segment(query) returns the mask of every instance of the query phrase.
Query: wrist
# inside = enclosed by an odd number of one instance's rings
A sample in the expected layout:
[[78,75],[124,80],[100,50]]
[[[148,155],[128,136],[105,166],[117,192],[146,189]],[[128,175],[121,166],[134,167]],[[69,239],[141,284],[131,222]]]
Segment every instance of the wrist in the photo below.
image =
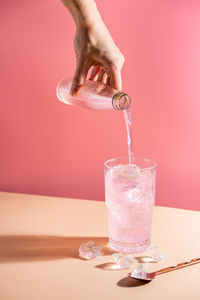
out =
[[102,23],[103,23],[100,15],[96,6],[96,3],[93,1],[92,0],[90,6],[84,6],[84,1],[80,4],[82,4],[77,11],[75,21],[77,29],[85,28],[89,30],[90,30],[95,27],[96,27],[96,24],[99,25]]
[[96,4],[94,0],[61,0],[66,7],[68,7],[69,10],[75,22],[77,30],[80,30],[84,28],[89,29],[93,29],[91,28],[95,26],[95,24],[99,25],[99,24],[103,23],[100,15],[97,8]]

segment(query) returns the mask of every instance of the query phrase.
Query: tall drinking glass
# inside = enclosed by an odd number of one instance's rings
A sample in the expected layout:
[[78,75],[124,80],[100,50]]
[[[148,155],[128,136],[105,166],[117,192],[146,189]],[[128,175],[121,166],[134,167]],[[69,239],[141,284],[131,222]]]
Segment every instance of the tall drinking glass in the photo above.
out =
[[152,160],[140,157],[134,157],[134,165],[129,164],[129,159],[125,157],[108,160],[105,163],[105,199],[108,212],[109,241],[109,245],[113,250],[124,253],[131,253],[142,252],[148,249],[151,237],[152,215],[155,198],[156,163]]

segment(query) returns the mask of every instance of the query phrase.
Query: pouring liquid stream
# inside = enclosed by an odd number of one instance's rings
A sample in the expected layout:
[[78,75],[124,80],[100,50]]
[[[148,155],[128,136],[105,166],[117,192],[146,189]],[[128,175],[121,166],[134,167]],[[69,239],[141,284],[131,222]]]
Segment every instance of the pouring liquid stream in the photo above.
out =
[[132,165],[134,164],[133,146],[132,131],[131,118],[131,114],[129,109],[126,109],[122,112],[124,112],[124,117],[127,130],[127,138],[128,150],[129,164]]

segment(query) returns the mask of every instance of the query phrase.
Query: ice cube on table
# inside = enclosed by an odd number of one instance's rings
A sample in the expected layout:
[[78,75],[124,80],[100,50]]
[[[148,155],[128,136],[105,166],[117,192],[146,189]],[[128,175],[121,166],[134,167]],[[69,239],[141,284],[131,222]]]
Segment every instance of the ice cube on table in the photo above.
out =
[[113,253],[115,254],[112,254],[113,259],[116,264],[116,269],[127,269],[131,267],[134,263],[135,261],[133,257],[131,255],[127,254],[117,253]]
[[141,264],[139,265],[131,272],[131,276],[139,279],[145,279],[147,272],[147,265],[145,264]]
[[150,246],[146,252],[145,255],[149,257],[149,261],[147,262],[158,262],[162,260],[164,256],[162,250],[157,246]]
[[102,247],[101,245],[97,245],[94,241],[88,241],[81,244],[79,250],[79,255],[84,258],[87,259],[93,259],[97,257],[102,255]]

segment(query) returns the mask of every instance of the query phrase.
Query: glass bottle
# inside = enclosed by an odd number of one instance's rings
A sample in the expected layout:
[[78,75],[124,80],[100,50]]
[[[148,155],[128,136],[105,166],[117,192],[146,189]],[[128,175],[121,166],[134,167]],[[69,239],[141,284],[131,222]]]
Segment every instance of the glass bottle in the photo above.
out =
[[72,83],[72,79],[63,79],[58,83],[56,91],[57,96],[60,101],[66,104],[73,105],[94,110],[98,110],[98,111],[114,109],[119,110],[124,110],[129,108],[131,103],[131,99],[130,99],[129,95],[121,91],[117,91],[111,87],[105,84],[90,80],[86,80],[84,84],[81,88],[76,96],[71,96],[70,91]]

